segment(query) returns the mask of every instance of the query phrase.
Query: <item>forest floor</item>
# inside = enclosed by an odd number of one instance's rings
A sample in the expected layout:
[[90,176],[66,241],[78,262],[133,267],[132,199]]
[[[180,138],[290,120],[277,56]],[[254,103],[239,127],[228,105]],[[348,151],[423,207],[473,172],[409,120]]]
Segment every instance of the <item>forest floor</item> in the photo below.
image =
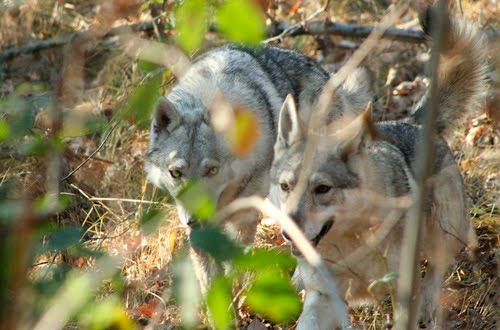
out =
[[[158,325],[180,324],[179,309],[172,299],[165,298],[174,277],[169,268],[174,255],[184,247],[186,238],[169,196],[146,181],[143,165],[149,141],[149,132],[138,116],[130,115],[125,105],[132,90],[148,76],[148,70],[111,45],[90,42],[79,48],[75,58],[68,57],[65,47],[52,48],[17,57],[0,65],[0,105],[29,103],[33,110],[35,129],[41,136],[50,134],[51,124],[47,118],[54,100],[58,98],[63,105],[64,129],[69,132],[63,142],[62,153],[64,175],[86,161],[60,188],[62,192],[77,199],[69,209],[55,217],[59,225],[83,227],[82,243],[87,249],[104,251],[123,258],[121,275],[125,286],[121,298],[128,315],[143,327],[153,318]],[[500,319],[498,269],[500,231],[499,190],[500,156],[498,123],[500,119],[499,98],[500,46],[499,42],[490,44],[492,66],[489,102],[456,131],[450,142],[464,177],[466,190],[470,199],[471,220],[478,236],[479,248],[472,260],[464,253],[449,271],[441,295],[447,329],[495,329]],[[150,20],[157,11],[141,6],[143,1],[48,1],[26,0],[20,5],[0,11],[0,51],[39,40],[68,35],[77,31],[96,30]],[[423,67],[429,58],[429,49],[425,44],[383,40],[382,44],[365,62],[375,74],[377,98],[374,106],[377,119],[400,119],[421,96],[428,83]],[[11,196],[37,196],[46,191],[47,158],[27,155],[18,147],[1,146],[0,185],[8,181],[13,185]],[[279,46],[292,49],[311,57],[331,72],[337,71],[363,40],[336,36],[306,36],[286,37]],[[379,22],[385,11],[381,1],[337,1],[316,17],[341,22],[372,25]],[[54,265],[83,269],[94,266],[95,257],[67,252],[50,252],[37,256],[29,270],[30,279],[36,278]],[[484,29],[499,28],[499,8],[497,0],[484,1],[457,1],[452,10],[479,24]],[[366,306],[349,310],[353,323],[364,329],[381,329],[393,317],[389,298],[374,307]],[[321,7],[315,1],[272,1],[270,15],[282,21],[291,22],[299,21]],[[288,250],[277,225],[267,219],[259,225],[256,246]],[[156,203],[164,205],[165,215],[161,226],[148,236],[140,227],[141,216]],[[283,328],[253,314],[243,306],[238,312],[241,328],[251,325],[252,329]],[[397,24],[404,28],[418,28],[415,9],[411,7]],[[142,38],[174,40],[175,31],[166,29],[162,34],[156,30],[141,33]],[[90,119],[99,129],[81,134],[81,122]],[[223,42],[218,35],[210,33],[205,38],[205,47]],[[102,298],[114,291],[113,284],[105,284],[99,293]],[[166,73],[162,90],[167,91],[172,85],[171,73]],[[174,1],[166,1],[167,21]],[[95,150],[99,150],[91,159],[85,161]],[[161,314],[157,314],[157,305],[162,305]],[[64,67],[66,78],[61,84]],[[84,63],[80,68],[77,62],[83,59]]]

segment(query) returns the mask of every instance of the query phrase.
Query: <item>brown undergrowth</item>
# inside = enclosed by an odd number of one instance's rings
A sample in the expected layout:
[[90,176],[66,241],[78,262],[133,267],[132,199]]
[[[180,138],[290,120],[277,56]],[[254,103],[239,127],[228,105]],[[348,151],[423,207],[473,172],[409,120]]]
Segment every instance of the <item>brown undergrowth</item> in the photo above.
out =
[[[91,251],[101,251],[122,257],[121,275],[123,282],[120,297],[129,316],[141,327],[154,318],[157,324],[171,325],[180,324],[179,310],[171,296],[172,273],[169,267],[174,255],[185,246],[186,236],[180,225],[169,197],[146,182],[143,167],[149,133],[130,112],[125,105],[131,90],[152,74],[118,50],[109,48],[96,49],[93,43],[83,54],[83,72],[70,88],[78,88],[78,92],[62,110],[66,123],[75,123],[92,118],[100,122],[98,130],[86,130],[85,134],[70,125],[66,129],[76,135],[67,134],[62,147],[63,177],[85,161],[83,166],[60,185],[61,192],[72,197],[72,203],[65,211],[50,218],[60,225],[82,227],[81,243]],[[491,75],[492,89],[489,110],[477,112],[453,137],[452,146],[463,173],[471,207],[471,219],[476,229],[479,245],[472,261],[464,254],[450,270],[442,292],[442,302],[446,309],[446,327],[450,329],[494,329],[500,319],[498,271],[500,213],[498,209],[500,160],[498,125],[498,63],[493,63],[497,71]],[[150,9],[139,11],[138,0],[125,5],[123,1],[43,1],[29,0],[0,12],[0,45],[5,48],[78,31],[103,28],[107,24],[119,25],[149,19]],[[427,49],[424,45],[387,41],[367,63],[376,75],[376,115],[381,119],[393,119],[406,115],[408,108],[420,97],[428,82],[423,73],[424,64],[429,58]],[[42,136],[50,135],[50,126],[44,116],[57,104],[64,50],[57,48],[19,57],[0,65],[0,98],[32,105],[35,131]],[[30,198],[44,193],[48,158],[28,155],[15,146],[1,145],[0,185],[11,182],[10,198]],[[336,71],[359,45],[360,40],[349,40],[336,36],[303,36],[285,39],[281,46],[294,49],[319,61],[330,71]],[[64,250],[41,254],[34,259],[29,271],[30,281],[50,274],[54,265],[64,265],[70,268],[85,269],[94,267],[95,256],[81,255]],[[338,5],[328,7],[327,14],[332,20],[362,24],[371,24],[380,18],[384,10],[379,1],[340,1]],[[374,307],[355,308],[350,311],[352,322],[364,329],[380,329],[391,326],[392,310],[389,298]],[[298,21],[320,7],[311,1],[271,1],[269,12],[271,16],[284,21]],[[495,19],[496,1],[460,2],[465,16],[478,22],[485,28],[499,26]],[[287,249],[277,225],[265,218],[258,228],[256,247]],[[255,329],[282,328],[254,315],[243,305],[238,305],[239,326]],[[158,204],[164,208],[162,225],[147,235],[138,223],[142,215]],[[400,23],[407,28],[416,27],[415,12],[410,9]],[[118,289],[111,281],[103,284],[98,295],[99,300]],[[215,34],[206,37],[206,45],[221,42]],[[162,88],[165,92],[171,85],[171,76],[164,76]],[[168,21],[174,2],[165,0]],[[146,38],[154,40],[160,37],[156,32],[142,34]],[[171,42],[175,32],[167,30],[165,38]],[[495,48],[493,44],[491,57],[495,60]],[[86,159],[100,147],[92,159]],[[164,307],[158,315],[158,304]],[[22,138],[19,145],[27,145]]]

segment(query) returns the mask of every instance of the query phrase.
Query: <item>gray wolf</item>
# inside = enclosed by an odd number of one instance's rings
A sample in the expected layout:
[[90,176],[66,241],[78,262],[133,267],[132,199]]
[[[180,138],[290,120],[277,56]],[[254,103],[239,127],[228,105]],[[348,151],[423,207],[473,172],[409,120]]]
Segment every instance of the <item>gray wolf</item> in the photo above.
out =
[[[299,117],[292,97],[287,98],[281,110],[275,156],[271,170],[271,191],[279,202],[280,208],[296,222],[330,267],[347,303],[353,305],[362,302],[376,301],[393,291],[392,285],[373,282],[391,272],[398,272],[404,224],[407,220],[411,201],[407,199],[416,190],[415,174],[418,162],[416,158],[422,136],[422,118],[430,100],[427,93],[416,106],[410,116],[399,121],[373,122],[370,106],[348,124],[332,125],[334,129],[324,128],[325,134],[320,136],[317,129],[313,133]],[[461,250],[474,244],[475,236],[469,219],[462,178],[444,136],[460,122],[466,113],[477,109],[485,90],[486,40],[480,32],[469,23],[450,17],[445,26],[445,41],[441,51],[441,63],[438,78],[438,111],[435,136],[435,155],[430,182],[431,188],[420,250],[428,260],[427,270],[421,286],[421,317],[424,322],[432,322],[437,306],[437,299],[446,270]],[[298,329],[331,329],[338,325],[332,315],[321,278],[298,256],[299,270],[306,292],[303,311],[298,322]],[[332,103],[341,103],[342,96],[336,93]],[[307,144],[307,139],[315,137],[317,144]],[[372,96],[365,95],[366,105]],[[308,159],[303,157],[309,151]]]
[[[267,196],[269,189],[269,172],[273,158],[273,148],[277,134],[279,111],[287,94],[292,94],[301,108],[300,115],[306,120],[309,112],[330,75],[308,58],[291,51],[273,47],[250,48],[237,45],[228,44],[208,51],[196,59],[167,96],[159,99],[156,113],[151,123],[150,144],[145,165],[148,179],[158,187],[167,190],[175,198],[181,222],[189,229],[198,223],[176,197],[187,181],[196,180],[209,192],[219,209],[238,198],[252,195]],[[257,119],[260,135],[250,155],[244,158],[234,155],[229,148],[227,138],[214,129],[211,107],[217,106],[216,101],[220,92],[233,108],[243,108],[252,111]],[[253,241],[259,214],[253,210],[237,213],[225,222],[226,230],[247,245]],[[203,292],[217,268],[200,252],[192,251],[192,257]],[[346,101],[358,91],[346,89],[345,97]],[[340,108],[331,111],[340,114]],[[356,87],[364,85],[352,83]],[[358,76],[354,74],[352,80]]]

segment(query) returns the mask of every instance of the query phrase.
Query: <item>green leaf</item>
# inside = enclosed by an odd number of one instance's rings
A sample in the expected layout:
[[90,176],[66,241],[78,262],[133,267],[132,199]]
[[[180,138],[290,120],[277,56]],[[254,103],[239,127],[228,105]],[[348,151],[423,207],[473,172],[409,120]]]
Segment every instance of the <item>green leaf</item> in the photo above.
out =
[[286,274],[296,267],[296,259],[288,254],[281,253],[275,250],[255,249],[249,253],[238,255],[233,263],[236,269],[258,271],[269,269],[279,270]]
[[207,303],[212,319],[215,324],[215,329],[228,329],[231,327],[232,319],[232,311],[230,308],[232,302],[231,287],[231,283],[230,279],[223,277],[218,277],[212,281],[211,287],[209,289],[207,293]]
[[28,102],[18,97],[9,97],[4,99],[0,99],[0,113],[5,113],[5,117],[9,124],[10,128],[10,132],[11,138],[17,138],[25,136],[34,126],[34,117],[33,110]]
[[136,329],[136,328],[132,320],[128,317],[118,296],[115,294],[101,301],[89,304],[79,317],[82,323],[89,329],[97,330],[112,329]]
[[38,156],[43,157],[41,156],[46,156],[50,149],[50,143],[38,135],[33,135],[24,143],[20,147],[20,153],[26,155]]
[[219,9],[217,15],[219,30],[231,40],[251,44],[257,44],[265,37],[265,27],[264,16],[254,1],[242,0],[227,0]]
[[224,233],[220,229],[213,226],[204,225],[199,227],[194,228],[191,230],[190,241],[193,248],[206,252],[216,260],[219,261],[225,261],[234,259],[237,256],[242,253],[243,249],[239,246]]
[[62,250],[78,244],[83,234],[80,228],[76,227],[66,227],[62,228],[59,228],[49,235],[46,243],[37,250],[41,254],[49,252],[56,250]]
[[6,120],[2,119],[0,119],[0,142],[2,142],[8,139],[10,135],[10,128]]
[[375,285],[382,283],[388,283],[397,280],[398,276],[399,278],[399,273],[395,272],[392,272],[385,274],[382,278],[374,280],[368,287],[367,289],[370,293],[371,291]]
[[191,181],[186,183],[179,193],[177,198],[191,215],[193,215],[196,219],[201,220],[207,220],[213,218],[215,214],[216,210],[215,201],[209,192],[201,186],[197,181]]
[[247,292],[246,301],[251,308],[256,312],[264,315],[277,323],[282,323],[290,321],[297,317],[301,310],[301,303],[299,298],[289,280],[286,279],[274,271],[266,271],[256,277],[251,287]]
[[50,196],[45,195],[36,199],[33,206],[34,208],[33,210],[35,215],[41,217],[46,216],[52,213],[59,213],[65,210],[71,203],[71,198],[67,195],[62,195],[57,198],[54,198]]
[[142,215],[142,216],[139,221],[139,224],[142,229],[145,233],[147,235],[148,235],[156,231],[161,222],[164,218],[165,215],[164,212],[156,208],[152,208],[148,210]]
[[149,73],[161,68],[161,66],[157,64],[147,60],[141,59],[139,59],[137,63],[139,68],[140,69],[145,72],[148,73]]
[[15,222],[21,215],[23,211],[23,207],[26,205],[22,201],[12,200],[5,200],[0,202],[0,224],[11,224]]
[[134,88],[130,96],[128,101],[128,105],[132,110],[135,117],[137,126],[141,129],[146,129],[149,125],[150,118],[155,106],[157,100],[159,96],[160,87],[162,82],[162,74],[156,74],[150,79],[145,83]]
[[177,9],[175,13],[176,22],[176,27],[179,34],[178,38],[178,42],[182,49],[190,53],[199,47],[202,41],[207,28],[208,14],[208,8],[206,0],[185,0]]
[[46,86],[44,83],[38,82],[24,82],[15,87],[15,94],[18,96],[27,96],[32,94],[44,92],[46,90]]

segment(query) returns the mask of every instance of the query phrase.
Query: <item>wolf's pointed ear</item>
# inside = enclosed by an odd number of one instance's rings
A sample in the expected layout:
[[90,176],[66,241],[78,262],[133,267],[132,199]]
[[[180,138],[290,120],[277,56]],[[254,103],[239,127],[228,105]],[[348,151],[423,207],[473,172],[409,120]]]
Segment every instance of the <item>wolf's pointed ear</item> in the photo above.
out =
[[373,100],[374,93],[373,88],[373,74],[366,66],[361,66],[354,71],[345,81],[342,85],[339,91],[340,99],[342,103],[344,113],[349,113],[353,115],[357,115],[363,112],[369,102]]
[[172,103],[170,103],[166,97],[160,96],[157,104],[157,108],[154,121],[154,131],[158,133],[164,130],[171,132],[179,125],[181,121],[181,117],[177,111],[174,107]]
[[347,160],[348,157],[358,153],[366,142],[371,139],[377,139],[379,135],[373,121],[372,103],[370,102],[364,111],[345,128],[339,132],[340,138],[342,142],[340,146],[341,159]]
[[279,119],[278,132],[278,142],[286,146],[290,146],[295,142],[301,140],[303,135],[301,121],[299,117],[293,96],[289,93],[286,98],[280,111]]

